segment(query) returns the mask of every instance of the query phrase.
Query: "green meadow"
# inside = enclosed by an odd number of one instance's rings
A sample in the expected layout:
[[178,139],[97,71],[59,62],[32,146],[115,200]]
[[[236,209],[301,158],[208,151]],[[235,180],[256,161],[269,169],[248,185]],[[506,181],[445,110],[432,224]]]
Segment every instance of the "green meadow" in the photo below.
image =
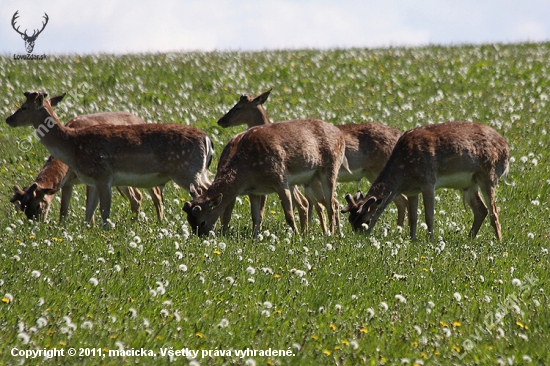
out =
[[[550,43],[532,44],[372,49],[147,54],[119,56],[48,56],[46,61],[23,61],[0,56],[0,290],[0,364],[45,364],[322,365],[545,365],[550,363],[549,245],[550,241]],[[198,238],[191,233],[182,206],[190,197],[186,190],[170,182],[164,190],[166,221],[157,222],[152,200],[145,196],[139,221],[133,221],[129,203],[114,192],[111,218],[115,227],[106,231],[97,224],[84,224],[85,189],[78,185],[67,221],[59,223],[59,199],[55,200],[47,223],[30,222],[10,204],[13,185],[28,186],[38,174],[49,152],[32,136],[33,128],[11,128],[3,121],[24,102],[23,91],[46,91],[51,96],[69,93],[56,110],[62,122],[79,115],[107,111],[130,111],[153,123],[175,122],[195,126],[209,133],[216,147],[212,174],[225,143],[244,126],[223,130],[215,122],[235,104],[242,93],[256,94],[273,88],[265,107],[272,121],[316,117],[334,124],[381,122],[404,131],[422,125],[453,120],[479,121],[492,127],[508,140],[511,156],[508,182],[500,181],[496,195],[504,241],[498,243],[487,218],[475,240],[467,238],[474,217],[455,190],[441,190],[436,193],[435,239],[429,241],[425,227],[419,226],[417,241],[408,240],[408,230],[396,228],[397,212],[392,204],[369,236],[354,233],[342,214],[342,235],[324,236],[315,217],[310,232],[299,236],[288,232],[277,196],[270,195],[260,238],[252,238],[248,199],[243,196],[237,202],[229,234]],[[357,191],[354,183],[338,184],[337,199],[343,204],[345,194]],[[364,179],[358,187],[365,192],[370,184]],[[65,354],[49,358],[54,349]]]

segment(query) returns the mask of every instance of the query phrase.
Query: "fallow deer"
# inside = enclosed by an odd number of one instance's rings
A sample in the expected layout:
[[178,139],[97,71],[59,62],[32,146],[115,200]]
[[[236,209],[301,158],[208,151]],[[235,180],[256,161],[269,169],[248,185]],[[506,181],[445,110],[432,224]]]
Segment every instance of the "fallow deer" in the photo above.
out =
[[[81,183],[73,172],[68,166],[52,156],[49,156],[46,162],[34,181],[30,186],[22,189],[18,186],[14,186],[14,194],[10,200],[19,211],[23,211],[28,219],[46,221],[55,193],[61,190],[61,197],[60,220],[62,220],[67,216],[74,185]],[[147,123],[142,119],[127,112],[106,112],[79,116],[74,118],[65,124],[66,127],[75,128],[82,128],[94,125],[108,124],[119,125],[130,125]],[[131,209],[138,217],[141,205],[142,195],[138,189],[131,187],[116,187],[118,191],[130,201]],[[149,190],[156,209],[158,219],[163,220],[162,190],[158,186]],[[50,98],[50,105],[55,106],[62,100],[65,94]],[[90,196],[88,186],[86,192],[86,197]]]
[[[355,124],[337,125],[344,136],[346,144],[345,156],[350,170],[341,168],[338,177],[338,182],[354,182],[358,185],[361,179],[365,176],[371,183],[377,177],[390,155],[395,144],[401,135],[400,131],[392,127],[378,123],[365,123],[361,124]],[[218,125],[225,128],[244,124],[250,127],[272,123],[271,122],[263,106],[267,100],[271,91],[269,90],[256,97],[252,97],[248,95],[242,95],[237,103],[218,121]],[[406,212],[407,200],[403,195],[397,195],[394,201],[398,210],[398,216],[397,225],[403,226]],[[308,216],[311,220],[311,209],[315,207],[321,222],[322,227],[324,227],[324,216],[317,202],[310,202]],[[310,186],[314,190],[318,191],[318,187]],[[308,194],[310,199],[316,195]],[[325,205],[322,199],[321,204]]]
[[[73,170],[80,181],[87,185],[92,186],[91,195],[99,198],[101,214],[104,223],[109,219],[112,190],[112,186],[128,186],[150,188],[163,185],[170,180],[187,189],[192,184],[204,190],[211,184],[208,177],[208,168],[212,159],[213,145],[207,134],[194,127],[177,124],[154,124],[122,125],[116,126],[110,125],[92,126],[81,129],[70,129],[60,123],[48,100],[46,93],[32,92],[25,92],[26,100],[21,107],[5,121],[11,126],[33,126],[40,137],[40,140],[53,156],[66,164]],[[86,211],[86,221],[90,221],[98,199],[89,199]]]
[[[418,194],[422,194],[423,198],[426,222],[429,236],[433,238],[435,190],[439,188],[453,188],[461,191],[464,203],[470,206],[474,215],[474,221],[470,231],[470,238],[476,236],[488,212],[498,241],[502,240],[501,229],[495,199],[495,188],[500,177],[508,173],[509,148],[505,139],[494,130],[483,124],[468,122],[448,122],[420,127],[407,132],[398,140],[388,161],[364,197],[359,191],[354,200],[350,194],[346,195],[347,204],[341,212],[350,212],[349,220],[355,231],[365,227],[369,233],[390,201],[400,194],[406,195],[408,199],[408,212],[411,238],[415,240],[418,215]],[[485,202],[480,198],[479,190],[481,190]]]
[[303,185],[317,181],[322,187],[323,194],[331,204],[327,205],[331,232],[333,231],[338,213],[338,204],[334,198],[334,192],[337,174],[344,159],[345,143],[344,138],[338,129],[332,125],[319,120],[310,120],[289,121],[254,127],[233,137],[223,150],[219,163],[217,173],[211,186],[205,191],[197,191],[193,200],[185,203],[184,208],[193,231],[200,235],[208,234],[213,228],[217,219],[234,201],[238,195],[246,194],[250,195],[254,237],[258,234],[260,225],[261,197],[273,192],[277,193],[280,198],[287,224],[296,232],[297,230],[292,212],[291,187],[295,185]]

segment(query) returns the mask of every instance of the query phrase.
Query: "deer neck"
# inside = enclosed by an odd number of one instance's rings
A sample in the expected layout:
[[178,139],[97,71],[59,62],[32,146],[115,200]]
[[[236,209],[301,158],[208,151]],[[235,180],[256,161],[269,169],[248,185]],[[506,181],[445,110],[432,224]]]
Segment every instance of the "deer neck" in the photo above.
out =
[[254,108],[254,115],[251,122],[251,123],[248,124],[249,129],[251,127],[268,124],[272,124],[268,117],[267,113],[263,107],[263,106],[259,105],[255,110]]
[[51,107],[45,103],[43,108],[40,109],[37,117],[33,122],[33,126],[35,129],[35,137],[47,148],[51,155],[70,166],[74,163],[76,155],[76,149],[73,141],[74,137],[74,132],[62,125]]
[[388,203],[392,201],[402,190],[405,183],[403,178],[403,174],[397,174],[391,171],[391,169],[387,169],[388,165],[386,166],[379,175],[372,185],[366,196],[373,196],[379,199],[384,199]]

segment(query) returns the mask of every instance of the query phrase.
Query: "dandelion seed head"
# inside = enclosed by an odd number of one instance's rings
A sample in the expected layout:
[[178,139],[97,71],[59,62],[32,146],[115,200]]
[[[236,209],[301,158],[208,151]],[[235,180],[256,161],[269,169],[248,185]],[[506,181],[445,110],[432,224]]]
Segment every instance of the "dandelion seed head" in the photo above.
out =
[[460,302],[462,298],[461,294],[457,292],[456,291],[453,295],[454,299],[458,302]]
[[94,324],[90,321],[86,321],[82,323],[81,326],[82,329],[92,329],[93,325]]
[[93,277],[89,279],[89,283],[93,285],[93,286],[97,286],[99,283],[98,279],[94,277]]
[[218,325],[218,327],[223,328],[225,328],[229,326],[229,322],[226,318],[222,318]]
[[399,302],[403,303],[406,303],[407,301],[407,299],[403,296],[401,294],[397,294],[396,296],[395,294],[395,300],[396,298]]
[[41,317],[37,319],[36,323],[38,328],[42,328],[47,325],[48,322],[46,318],[45,317]]
[[20,332],[17,336],[18,341],[19,341],[23,344],[28,344],[30,340],[30,335],[25,332]]
[[517,287],[521,286],[522,282],[518,278],[514,278],[512,281],[512,285],[516,286]]

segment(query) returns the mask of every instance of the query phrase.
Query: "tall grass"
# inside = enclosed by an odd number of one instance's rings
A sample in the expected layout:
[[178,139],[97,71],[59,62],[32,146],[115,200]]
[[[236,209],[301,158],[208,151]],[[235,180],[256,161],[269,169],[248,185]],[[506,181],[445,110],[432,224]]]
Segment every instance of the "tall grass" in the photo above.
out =
[[[508,185],[501,183],[496,191],[504,240],[498,243],[487,221],[474,241],[466,237],[473,218],[454,190],[437,191],[434,241],[427,240],[426,229],[419,228],[419,240],[411,243],[405,231],[396,230],[396,209],[387,210],[370,237],[354,234],[344,218],[343,237],[324,237],[317,223],[307,235],[295,236],[287,231],[278,199],[270,197],[260,239],[252,239],[248,200],[244,197],[238,201],[229,235],[200,239],[190,234],[181,206],[190,198],[185,190],[170,183],[165,189],[166,221],[157,223],[151,200],[144,199],[143,215],[138,223],[132,222],[128,203],[115,194],[111,215],[117,227],[108,231],[84,225],[84,188],[76,189],[68,221],[58,223],[59,202],[54,202],[49,223],[29,223],[9,202],[14,184],[30,185],[49,153],[32,137],[30,150],[20,148],[33,129],[15,129],[0,123],[0,363],[18,364],[25,359],[12,356],[12,350],[100,348],[105,355],[110,350],[152,349],[157,357],[58,357],[48,362],[70,364],[169,363],[176,360],[179,364],[370,364],[548,364],[549,354],[549,196],[550,44],[520,44],[452,47],[284,51],[253,53],[181,53],[116,56],[49,56],[46,61],[25,62],[0,57],[1,113],[5,118],[18,108],[26,90],[43,90],[53,95],[68,91],[68,98],[58,106],[58,114],[64,122],[76,115],[104,111],[128,110],[152,122],[175,122],[197,126],[210,134],[217,148],[212,172],[225,142],[244,128],[220,129],[215,122],[245,93],[255,94],[274,88],[266,107],[272,120],[314,117],[336,124],[378,121],[405,130],[425,124],[454,120],[474,120],[492,126],[509,141],[512,159]],[[203,351],[195,357],[161,356],[161,349],[187,349]],[[336,197],[342,201],[345,193],[355,192],[355,184],[339,184]],[[291,351],[292,356],[261,356],[258,351],[271,349]],[[26,364],[44,363],[44,357],[26,360]],[[361,190],[368,190],[368,182],[361,181]]]

